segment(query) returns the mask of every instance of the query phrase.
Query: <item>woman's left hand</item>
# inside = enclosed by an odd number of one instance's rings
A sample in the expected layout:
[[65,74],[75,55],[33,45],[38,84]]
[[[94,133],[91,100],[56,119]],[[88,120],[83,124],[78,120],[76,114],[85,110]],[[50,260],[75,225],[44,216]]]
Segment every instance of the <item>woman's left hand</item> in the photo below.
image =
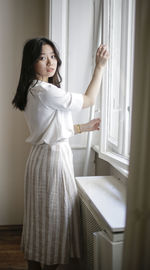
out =
[[80,132],[85,132],[88,131],[86,132],[97,130],[101,129],[100,128],[100,124],[101,120],[99,118],[95,118],[97,119],[94,119],[90,121],[87,123],[81,125],[81,127],[82,131]]
[[74,125],[74,130],[75,134],[86,132],[88,132],[98,130],[100,129],[100,122],[101,122],[100,118],[95,118],[97,119],[94,119],[86,123],[82,124]]

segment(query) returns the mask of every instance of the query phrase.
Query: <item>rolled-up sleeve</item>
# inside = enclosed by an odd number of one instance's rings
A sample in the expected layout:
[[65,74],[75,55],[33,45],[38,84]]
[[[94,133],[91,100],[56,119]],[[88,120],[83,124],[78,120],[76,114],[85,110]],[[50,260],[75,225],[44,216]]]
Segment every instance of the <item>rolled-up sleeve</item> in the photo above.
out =
[[78,111],[82,109],[83,105],[83,94],[75,93],[70,93],[72,98],[71,99],[71,105],[70,106],[71,110],[78,110]]
[[57,110],[61,110],[65,111],[69,110],[74,111],[79,111],[82,109],[83,105],[83,94],[77,93],[66,92],[66,91],[51,84],[46,83],[42,82],[40,85],[40,88],[38,88],[38,93],[40,100],[43,104],[44,106],[53,108],[53,109]]

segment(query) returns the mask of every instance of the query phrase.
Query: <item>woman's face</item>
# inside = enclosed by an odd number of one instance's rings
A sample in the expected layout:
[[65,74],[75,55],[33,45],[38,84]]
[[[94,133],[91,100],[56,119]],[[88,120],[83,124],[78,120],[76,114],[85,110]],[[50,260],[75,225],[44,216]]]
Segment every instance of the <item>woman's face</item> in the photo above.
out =
[[57,67],[57,61],[53,48],[49,45],[47,44],[42,46],[42,50],[41,54],[39,58],[35,64],[34,69],[35,67],[36,78],[39,80],[47,82],[49,77],[53,77],[56,71]]

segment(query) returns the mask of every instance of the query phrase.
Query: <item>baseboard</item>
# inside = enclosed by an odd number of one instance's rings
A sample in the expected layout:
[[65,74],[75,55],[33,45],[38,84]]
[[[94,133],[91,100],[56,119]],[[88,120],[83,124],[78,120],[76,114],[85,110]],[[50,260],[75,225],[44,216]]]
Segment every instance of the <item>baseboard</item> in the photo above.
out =
[[0,225],[0,231],[21,231],[23,226],[24,225],[21,224],[17,225]]

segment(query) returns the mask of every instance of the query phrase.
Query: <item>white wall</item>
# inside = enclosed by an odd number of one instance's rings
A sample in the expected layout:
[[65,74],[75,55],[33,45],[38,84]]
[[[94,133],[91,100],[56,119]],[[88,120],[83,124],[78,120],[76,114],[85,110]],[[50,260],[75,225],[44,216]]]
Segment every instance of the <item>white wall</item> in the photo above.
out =
[[24,168],[29,149],[29,145],[25,144],[25,138],[27,137],[28,131],[23,117],[23,113],[14,110],[11,105],[11,102],[16,90],[20,69],[22,50],[24,42],[29,38],[45,35],[47,30],[45,17],[44,17],[46,5],[46,1],[42,0],[0,0],[0,38],[1,36],[0,48],[0,123],[1,127],[0,132],[0,225],[17,224],[22,224],[23,208],[23,186]]

